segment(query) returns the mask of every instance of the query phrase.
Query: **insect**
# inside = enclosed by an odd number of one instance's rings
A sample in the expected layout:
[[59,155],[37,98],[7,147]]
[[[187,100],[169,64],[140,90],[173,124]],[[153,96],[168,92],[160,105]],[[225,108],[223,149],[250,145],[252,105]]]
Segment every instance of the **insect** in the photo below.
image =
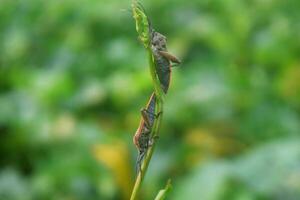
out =
[[[176,57],[167,51],[167,44],[166,46],[167,41],[166,37],[162,34],[154,30],[150,19],[147,17],[148,21],[148,26],[150,38],[151,47],[155,62],[156,73],[158,76],[162,88],[165,94],[166,93],[167,93],[169,86],[171,78],[171,71],[172,63],[179,64],[182,62]],[[138,1],[139,8],[147,15],[145,9],[142,4]]]
[[142,117],[138,128],[133,138],[133,141],[137,148],[139,152],[138,151],[139,154],[136,163],[137,169],[141,170],[141,163],[143,159],[146,154],[148,149],[153,143],[153,138],[151,138],[151,131],[154,123],[155,117],[158,117],[160,113],[156,114],[155,115],[156,98],[155,93],[152,93],[152,94],[146,106],[146,108],[141,109],[141,113]]
[[161,85],[162,88],[165,93],[167,93],[169,86],[171,78],[171,71],[172,63],[180,64],[182,62],[177,58],[171,54],[167,51],[166,42],[166,37],[158,32],[154,31],[155,30],[151,28],[151,48],[154,56],[156,72],[160,81]]
[[[171,78],[171,71],[172,63],[181,64],[180,60],[171,54],[167,50],[166,43],[166,37],[153,29],[150,21],[148,18],[150,40],[151,48],[155,63],[155,69],[163,91],[167,93],[169,86]],[[142,109],[141,112],[142,117],[138,128],[133,138],[133,141],[137,148],[139,154],[136,163],[137,169],[141,170],[141,164],[150,146],[153,144],[155,137],[150,136],[156,116],[157,117],[162,113],[155,114],[156,98],[155,93],[152,94],[145,108]],[[140,8],[145,12],[145,10],[141,4],[139,3]]]

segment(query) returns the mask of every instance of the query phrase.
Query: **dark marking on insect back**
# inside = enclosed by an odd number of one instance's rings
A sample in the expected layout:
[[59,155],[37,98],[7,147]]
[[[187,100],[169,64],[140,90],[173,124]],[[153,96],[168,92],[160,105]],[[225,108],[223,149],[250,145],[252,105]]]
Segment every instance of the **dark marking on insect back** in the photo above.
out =
[[137,148],[139,154],[136,162],[136,166],[139,171],[141,168],[141,164],[146,154],[149,147],[151,146],[152,142],[151,133],[155,119],[156,115],[155,116],[156,97],[154,93],[153,93],[150,98],[147,104],[146,108],[145,108],[141,110],[142,118],[140,122],[140,124],[134,136],[133,141]]
[[151,35],[151,46],[155,62],[155,64],[156,72],[160,81],[164,93],[168,93],[167,92],[169,88],[171,77],[171,62],[173,62],[179,64],[180,60],[171,54],[167,51],[166,38],[165,36],[151,29],[152,30]]

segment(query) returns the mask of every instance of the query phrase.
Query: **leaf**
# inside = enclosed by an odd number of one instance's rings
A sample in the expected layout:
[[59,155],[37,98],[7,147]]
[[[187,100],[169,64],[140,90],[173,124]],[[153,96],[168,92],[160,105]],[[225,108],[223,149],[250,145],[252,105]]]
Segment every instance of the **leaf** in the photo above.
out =
[[169,179],[166,186],[165,187],[165,188],[159,191],[155,199],[156,200],[163,200],[165,199],[167,194],[172,187],[171,184],[171,180]]
[[180,180],[176,186],[176,190],[172,195],[171,199],[177,200],[186,199],[194,199],[195,195],[197,199],[206,200],[214,200],[218,199],[223,200],[258,199],[262,196],[266,199],[275,199],[272,197],[280,197],[284,194],[285,199],[299,199],[300,193],[299,189],[300,183],[300,158],[300,142],[299,138],[292,138],[290,139],[273,141],[265,144],[250,151],[238,158],[225,160],[217,160],[204,164],[199,162],[199,167],[195,168],[193,172],[184,180]]
[[148,18],[144,12],[142,7],[135,1],[133,1],[132,6],[133,16],[136,22],[136,29],[139,35],[139,38],[142,42],[146,49],[147,48],[149,47],[150,36],[149,35],[149,23]]

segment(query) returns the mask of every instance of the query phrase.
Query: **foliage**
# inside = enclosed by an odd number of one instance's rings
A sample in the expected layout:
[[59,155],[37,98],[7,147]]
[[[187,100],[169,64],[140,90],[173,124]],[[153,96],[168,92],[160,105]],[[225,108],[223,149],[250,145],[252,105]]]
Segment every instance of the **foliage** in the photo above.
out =
[[160,190],[155,198],[155,200],[164,200],[166,198],[167,194],[171,189],[172,188],[171,185],[171,180],[169,179],[167,183],[167,184],[164,189]]
[[[295,0],[285,1],[272,0],[238,1],[155,0],[142,1],[157,30],[168,36],[168,50],[183,60],[182,66],[173,70],[174,80],[165,101],[163,123],[160,137],[144,183],[143,200],[154,199],[154,194],[165,185],[165,180],[171,176],[173,188],[167,196],[171,199],[200,199],[204,200],[251,199],[299,199],[300,178],[299,142],[300,124],[300,72],[299,55],[300,49],[299,2]],[[1,0],[0,12],[0,198],[7,200],[56,199],[128,199],[132,188],[136,151],[132,143],[132,137],[138,125],[139,111],[153,90],[146,57],[137,38],[131,13],[123,10],[130,9],[130,2],[118,0],[105,1],[59,0],[46,1],[34,0],[21,1]]]

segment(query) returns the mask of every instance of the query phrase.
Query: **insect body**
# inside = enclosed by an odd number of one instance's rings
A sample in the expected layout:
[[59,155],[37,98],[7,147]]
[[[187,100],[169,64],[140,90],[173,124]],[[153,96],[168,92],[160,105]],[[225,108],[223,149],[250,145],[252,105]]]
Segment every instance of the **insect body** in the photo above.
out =
[[[155,31],[152,26],[151,20],[147,17],[148,23],[149,32],[151,47],[155,62],[156,72],[160,81],[162,89],[163,89],[164,93],[167,93],[169,86],[171,78],[171,67],[172,67],[171,63],[181,64],[180,63],[182,62],[177,58],[171,54],[167,51],[166,42],[166,37],[160,33]],[[146,12],[142,4],[138,2],[138,6],[146,15]]]
[[150,98],[146,107],[141,110],[142,118],[140,122],[140,124],[133,138],[133,141],[137,148],[139,152],[139,154],[137,160],[137,167],[140,171],[141,167],[141,163],[148,149],[152,144],[153,141],[151,137],[151,131],[154,123],[155,117],[158,117],[155,114],[156,96],[153,92]]
[[166,41],[166,37],[163,35],[151,29],[151,46],[155,62],[156,72],[160,81],[161,85],[162,88],[165,93],[167,93],[169,86],[171,78],[171,72],[172,62],[174,63],[181,64],[180,60],[168,52],[167,53]]
[[[171,78],[171,71],[172,63],[181,64],[180,60],[171,54],[167,51],[166,42],[166,37],[158,32],[157,32],[152,28],[150,20],[148,18],[149,29],[150,43],[153,56],[155,63],[155,69],[163,91],[167,93],[169,86]],[[137,148],[139,153],[137,160],[137,168],[141,171],[141,163],[145,156],[149,147],[153,144],[153,139],[151,133],[154,124],[155,118],[161,113],[155,114],[156,98],[155,93],[153,93],[150,98],[145,108],[141,110],[142,118],[140,122],[139,126],[133,138],[133,141]],[[139,4],[140,9],[145,12],[143,6]]]

